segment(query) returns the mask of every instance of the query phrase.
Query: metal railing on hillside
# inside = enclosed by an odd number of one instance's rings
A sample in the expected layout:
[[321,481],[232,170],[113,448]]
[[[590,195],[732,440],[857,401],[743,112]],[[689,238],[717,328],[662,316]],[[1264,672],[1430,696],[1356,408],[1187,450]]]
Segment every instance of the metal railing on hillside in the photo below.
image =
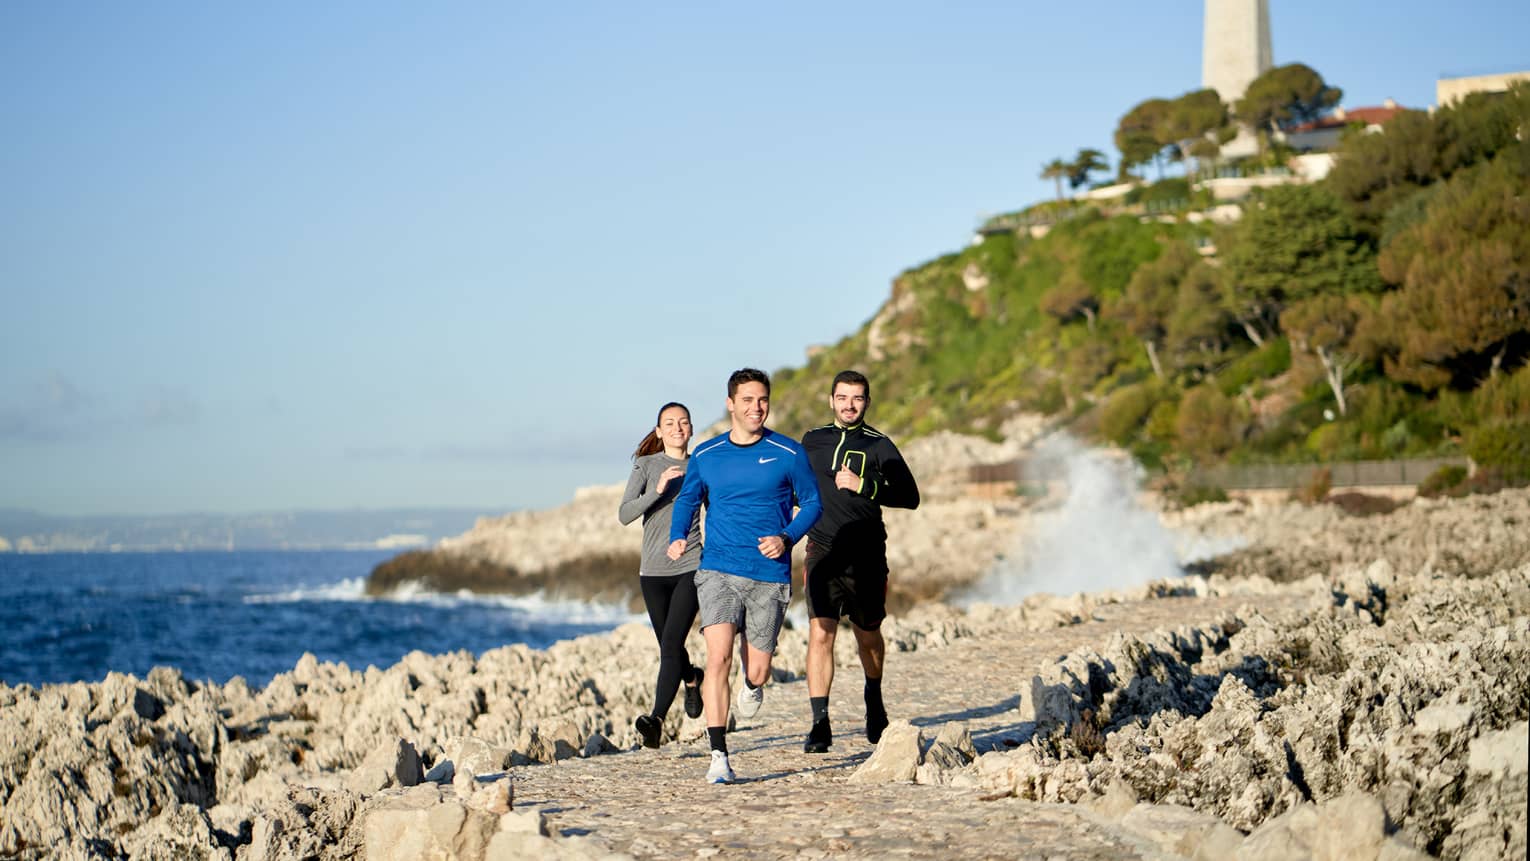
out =
[[1322,463],[1223,466],[1192,471],[1190,478],[1192,484],[1233,490],[1282,489],[1296,488],[1308,484],[1318,470],[1328,468],[1332,487],[1403,486],[1416,485],[1443,466],[1469,467],[1469,459],[1462,457],[1446,457],[1397,460],[1370,460]]
[[[1442,466],[1470,467],[1465,457],[1442,457],[1395,460],[1368,460],[1324,463],[1268,464],[1224,466],[1192,470],[1188,478],[1190,484],[1231,490],[1292,489],[1308,485],[1317,470],[1328,468],[1333,487],[1392,486],[1410,486],[1418,484]],[[968,482],[975,484],[1046,481],[1066,479],[1064,464],[1048,459],[1023,458],[1000,463],[976,465],[968,469]]]

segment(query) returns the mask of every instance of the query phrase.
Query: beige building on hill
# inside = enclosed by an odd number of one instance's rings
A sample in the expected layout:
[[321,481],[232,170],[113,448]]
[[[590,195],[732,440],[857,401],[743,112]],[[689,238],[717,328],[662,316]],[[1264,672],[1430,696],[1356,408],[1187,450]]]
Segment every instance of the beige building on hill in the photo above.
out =
[[1530,80],[1530,71],[1517,71],[1489,75],[1443,78],[1437,80],[1436,91],[1436,104],[1441,107],[1449,106],[1470,93],[1481,92],[1505,92],[1514,83]]

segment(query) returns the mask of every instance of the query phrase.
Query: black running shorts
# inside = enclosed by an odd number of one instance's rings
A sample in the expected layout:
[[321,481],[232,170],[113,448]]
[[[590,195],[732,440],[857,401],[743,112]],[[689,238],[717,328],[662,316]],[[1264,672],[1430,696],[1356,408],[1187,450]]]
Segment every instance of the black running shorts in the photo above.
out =
[[843,542],[837,546],[825,547],[809,539],[806,549],[806,582],[805,593],[810,617],[838,619],[846,615],[852,623],[863,630],[877,630],[885,617],[888,574],[884,542]]

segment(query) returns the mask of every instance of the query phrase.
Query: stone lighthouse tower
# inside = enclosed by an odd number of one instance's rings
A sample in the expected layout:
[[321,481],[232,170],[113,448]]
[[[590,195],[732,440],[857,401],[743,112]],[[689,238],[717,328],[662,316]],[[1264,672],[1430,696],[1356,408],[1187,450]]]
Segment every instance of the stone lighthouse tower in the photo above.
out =
[[1261,74],[1272,67],[1271,35],[1267,0],[1205,0],[1202,87],[1216,89],[1222,101],[1230,104],[1241,98],[1249,84]]

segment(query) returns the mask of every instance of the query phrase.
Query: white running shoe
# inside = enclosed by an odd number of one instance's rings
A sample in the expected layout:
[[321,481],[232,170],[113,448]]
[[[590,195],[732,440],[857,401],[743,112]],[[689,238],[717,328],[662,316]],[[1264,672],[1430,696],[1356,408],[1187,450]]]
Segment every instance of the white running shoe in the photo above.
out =
[[706,776],[708,784],[730,784],[735,782],[736,778],[730,764],[728,754],[714,749],[711,753],[711,763]]
[[763,686],[751,689],[745,681],[741,678],[736,702],[738,715],[745,719],[754,717],[759,711],[762,705],[764,696]]

